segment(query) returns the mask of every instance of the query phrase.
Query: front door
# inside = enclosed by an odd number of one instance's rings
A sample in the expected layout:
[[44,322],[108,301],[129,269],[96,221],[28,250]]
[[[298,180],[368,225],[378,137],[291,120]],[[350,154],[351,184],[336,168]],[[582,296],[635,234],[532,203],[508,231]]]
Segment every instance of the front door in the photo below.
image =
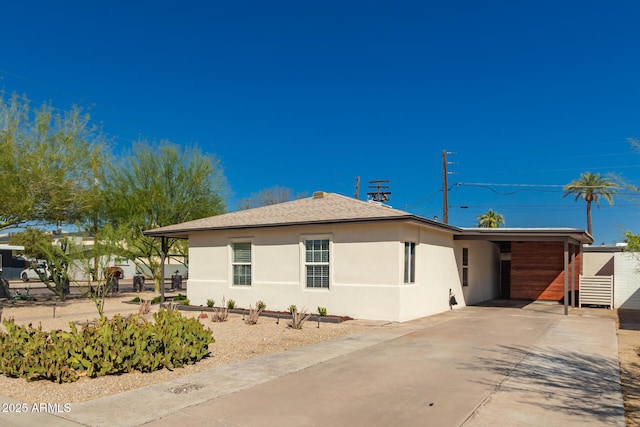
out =
[[500,298],[506,299],[510,299],[511,260],[501,260],[500,279]]

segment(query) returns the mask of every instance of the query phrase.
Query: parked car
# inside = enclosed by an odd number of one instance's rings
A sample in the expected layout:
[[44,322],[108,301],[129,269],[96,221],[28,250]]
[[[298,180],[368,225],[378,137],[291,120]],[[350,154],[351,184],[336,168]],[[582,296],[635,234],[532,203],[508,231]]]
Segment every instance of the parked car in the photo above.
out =
[[39,262],[41,263],[32,264],[29,268],[22,270],[20,274],[20,278],[25,282],[26,282],[32,279],[37,280],[42,280],[39,273],[46,274],[46,277],[50,280],[52,280],[52,274],[47,264],[48,263]]

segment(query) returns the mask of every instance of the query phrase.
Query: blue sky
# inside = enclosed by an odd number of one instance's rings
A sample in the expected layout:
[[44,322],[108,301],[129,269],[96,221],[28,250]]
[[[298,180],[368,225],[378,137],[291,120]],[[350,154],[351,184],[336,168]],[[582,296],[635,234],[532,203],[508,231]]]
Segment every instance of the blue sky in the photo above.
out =
[[[268,187],[283,186],[308,195],[318,190],[354,195],[356,176],[362,177],[360,198],[364,199],[368,180],[390,180],[391,206],[427,217],[442,216],[442,149],[457,153],[449,156],[450,224],[473,227],[477,215],[492,209],[503,214],[509,227],[586,227],[584,202],[562,197],[561,187],[586,171],[618,174],[640,186],[640,153],[633,152],[626,138],[640,136],[640,31],[637,24],[640,3],[632,1],[592,2],[562,1],[415,1],[334,1],[312,2],[290,1],[57,1],[12,2],[3,6],[3,23],[0,30],[0,90],[24,93],[35,102],[47,101],[64,110],[74,103],[89,109],[94,119],[123,151],[140,137],[197,146],[219,158],[230,186],[229,210],[235,209],[235,201]],[[612,208],[606,202],[592,212],[596,243],[620,241],[625,228],[640,233],[640,209],[637,196],[618,195]]]

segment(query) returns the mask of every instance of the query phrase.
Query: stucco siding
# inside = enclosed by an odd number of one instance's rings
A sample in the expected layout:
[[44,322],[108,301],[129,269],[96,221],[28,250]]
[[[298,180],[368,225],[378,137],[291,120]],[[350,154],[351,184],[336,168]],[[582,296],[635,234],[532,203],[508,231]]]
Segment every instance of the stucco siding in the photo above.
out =
[[[325,307],[330,314],[345,315],[357,318],[403,321],[448,310],[448,293],[449,287],[462,296],[451,233],[426,229],[417,225],[397,223],[371,225],[353,224],[245,230],[241,233],[219,232],[196,233],[190,237],[190,274],[188,284],[188,296],[193,305],[204,305],[209,298],[221,304],[222,298],[235,300],[238,307],[246,307],[262,299],[269,309],[283,311],[292,304],[314,313],[319,305]],[[330,289],[306,288],[303,241],[307,238],[330,239]],[[230,243],[235,241],[250,241],[252,245],[252,286],[233,286]],[[404,242],[416,243],[415,283],[404,283]],[[461,307],[465,299],[459,298]]]
[[189,275],[190,279],[218,281],[227,281],[227,266],[228,261],[227,238],[221,235],[213,233],[201,233],[190,236],[189,243]]
[[[463,286],[462,291],[465,304],[475,304],[499,297],[500,293],[500,281],[499,277],[500,267],[500,251],[499,246],[491,242],[483,241],[473,241],[458,241],[455,250],[456,256],[457,270],[462,278],[462,252],[463,248],[468,248],[468,286]],[[459,303],[461,298],[457,298]]]
[[614,274],[614,253],[610,252],[588,252],[586,251],[582,253],[583,259],[583,275],[588,276],[609,276]]
[[359,224],[357,225],[345,225],[332,227],[334,253],[333,260],[335,286],[345,285],[360,286],[364,284],[369,285],[395,286],[399,285],[399,278],[403,265],[398,263],[398,225],[390,224],[384,224],[374,227]]
[[[326,307],[329,313],[361,318],[398,320],[398,279],[401,267],[397,264],[400,248],[398,241],[398,226],[387,224],[374,228],[358,225],[335,225],[323,227],[295,227],[255,230],[251,233],[235,234],[220,232],[194,234],[190,240],[191,269],[188,290],[189,298],[194,305],[206,304],[206,299],[213,299],[220,305],[223,295],[226,300],[234,299],[238,307],[247,307],[262,299],[269,309],[283,311],[291,304],[315,313],[318,306]],[[330,289],[306,288],[304,257],[304,241],[308,238],[330,239]],[[230,243],[236,241],[252,241],[252,286],[232,286],[231,252]]]
[[[404,284],[400,289],[400,312],[399,322],[439,313],[449,310],[449,289],[451,288],[460,295],[460,281],[457,275],[452,235],[448,233],[406,226],[402,230],[402,237],[405,242],[415,236],[419,243],[416,249],[416,279],[414,284]],[[458,307],[464,306],[464,301],[461,301]]]
[[[205,305],[208,298],[221,305],[222,298],[235,300],[238,307],[247,308],[259,300],[265,301],[269,310],[285,311],[292,303],[315,314],[318,306],[326,307],[329,314],[344,315],[355,318],[404,321],[434,314],[449,310],[449,288],[457,295],[458,307],[496,297],[498,286],[498,263],[499,255],[496,245],[485,242],[470,242],[472,281],[470,288],[462,290],[460,274],[462,261],[457,258],[462,243],[454,243],[452,233],[428,228],[415,224],[396,222],[372,224],[344,224],[285,227],[245,230],[240,233],[218,231],[194,233],[190,239],[190,272],[188,284],[188,297],[193,305]],[[306,287],[305,239],[328,239],[330,243],[330,289]],[[251,286],[233,286],[231,242],[247,241],[252,243]],[[404,271],[405,253],[405,242],[415,243],[415,283],[405,283]]]
[[614,306],[618,308],[629,309],[640,309],[640,253],[630,252],[614,253]]

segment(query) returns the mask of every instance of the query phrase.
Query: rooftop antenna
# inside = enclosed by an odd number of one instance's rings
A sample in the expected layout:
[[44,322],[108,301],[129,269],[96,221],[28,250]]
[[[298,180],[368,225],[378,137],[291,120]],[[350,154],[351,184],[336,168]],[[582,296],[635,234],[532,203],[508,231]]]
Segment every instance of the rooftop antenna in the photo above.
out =
[[383,203],[388,201],[391,194],[391,192],[383,190],[389,189],[389,186],[384,184],[389,184],[390,180],[374,180],[369,182],[369,189],[375,189],[375,191],[369,192],[367,194],[368,199],[377,202]]

